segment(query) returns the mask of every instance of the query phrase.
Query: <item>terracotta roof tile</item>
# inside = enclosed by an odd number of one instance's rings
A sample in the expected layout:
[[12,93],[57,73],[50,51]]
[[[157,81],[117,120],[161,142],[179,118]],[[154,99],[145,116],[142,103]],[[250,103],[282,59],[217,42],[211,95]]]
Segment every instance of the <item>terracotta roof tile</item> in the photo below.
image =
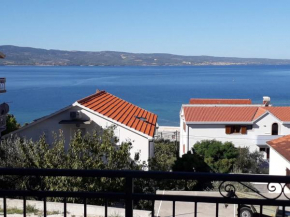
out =
[[259,107],[256,112],[256,113],[253,118],[253,120],[256,120],[257,119],[267,112],[267,109],[266,111],[264,107]]
[[290,135],[287,135],[267,142],[268,146],[269,145],[289,161],[290,161]]
[[256,112],[258,108],[256,107],[213,107],[207,107],[187,106],[189,107],[184,106],[184,113],[186,122],[251,122],[256,113]]
[[94,111],[99,113],[127,126],[152,137],[153,137],[156,128],[157,120],[157,115],[154,114],[128,102],[117,97],[111,94],[104,91],[99,91],[99,92],[77,101],[80,104]]
[[189,103],[192,104],[252,104],[252,101],[249,99],[206,99],[196,98],[192,98]]
[[290,107],[264,107],[264,109],[268,110],[270,112],[275,116],[282,121],[286,122],[290,122]]

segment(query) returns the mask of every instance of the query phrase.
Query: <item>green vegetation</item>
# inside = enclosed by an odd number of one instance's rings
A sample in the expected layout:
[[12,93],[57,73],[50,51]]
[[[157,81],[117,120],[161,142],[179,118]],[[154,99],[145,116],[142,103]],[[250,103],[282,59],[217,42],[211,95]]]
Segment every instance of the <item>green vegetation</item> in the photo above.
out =
[[[100,132],[96,132],[91,135],[82,136],[80,130],[76,133],[67,150],[65,148],[65,142],[62,133],[56,135],[52,145],[47,144],[44,135],[37,141],[22,139],[18,137],[14,138],[8,138],[2,141],[0,147],[0,167],[29,168],[81,169],[104,169],[119,170],[124,169],[135,170],[139,170],[146,166],[139,161],[139,157],[137,154],[134,159],[130,159],[130,150],[132,147],[132,143],[124,143],[117,145],[118,140],[114,136],[114,126]],[[65,191],[89,191],[93,192],[100,191],[124,191],[124,178],[94,178],[86,177],[82,178],[68,177],[14,177],[6,176],[0,178],[1,188],[8,189]],[[103,200],[87,201],[93,203],[97,202],[101,203]],[[68,198],[68,201],[73,202],[77,200],[73,198]],[[55,202],[59,199],[53,199]]]
[[20,128],[20,124],[19,124],[14,116],[15,115],[9,114],[7,114],[6,119],[6,130],[2,132],[2,135],[4,135],[16,130]]
[[34,213],[35,215],[40,212],[39,211],[37,208],[34,207],[36,206],[28,205],[26,207],[26,212],[29,213]]
[[[109,128],[96,131],[92,134],[82,135],[81,131],[76,132],[68,147],[65,147],[65,141],[62,132],[55,134],[52,144],[48,144],[43,134],[38,141],[27,140],[17,137],[11,137],[1,141],[0,146],[0,167],[21,168],[43,168],[66,169],[80,169],[141,170],[147,167],[145,163],[140,162],[138,153],[132,160],[129,153],[133,145],[128,142],[117,145],[118,141],[114,135],[114,126]],[[253,154],[247,150],[235,148],[232,143],[227,142],[225,143],[213,140],[207,140],[197,143],[191,151],[179,158],[176,157],[177,151],[175,142],[161,140],[155,142],[155,157],[149,161],[149,167],[151,170],[166,171],[209,172],[219,172],[226,173],[231,172],[235,169],[245,172],[258,172],[262,160],[257,153]],[[98,178],[84,177],[22,177],[2,176],[0,179],[0,189],[58,191],[83,191],[98,192],[105,191],[124,192],[125,184],[125,178],[110,178],[102,177]],[[194,190],[215,189],[214,183],[208,182],[199,183],[195,180],[162,180],[136,179],[134,191],[137,193],[154,193],[158,190]],[[146,209],[152,207],[152,201],[139,201],[134,205],[140,209]],[[89,199],[87,203],[94,204],[102,204],[105,202],[101,199]],[[68,202],[82,202],[82,200],[77,198],[67,198]],[[38,212],[34,207],[26,207],[30,212],[34,213]],[[61,199],[53,198],[52,201],[62,201]],[[16,123],[15,118],[11,117],[11,122]]]
[[205,163],[203,158],[194,151],[194,148],[191,153],[190,150],[188,153],[183,155],[182,157],[177,159],[172,167],[173,171],[195,172],[211,172],[211,168]]
[[[34,207],[36,206],[28,205],[26,207],[26,213],[28,214],[41,215],[44,213],[38,209]],[[14,207],[12,208],[7,208],[7,214],[23,214],[23,209],[19,209],[19,208]],[[61,214],[58,211],[47,211],[47,215],[52,215]],[[4,211],[1,207],[0,209],[0,213],[3,213]]]
[[263,155],[262,153],[258,151],[250,152],[249,148],[238,148],[238,152],[239,154],[235,162],[234,167],[234,172],[243,173],[263,174],[268,174],[269,172],[269,168],[265,164],[265,160],[263,159]]
[[107,51],[97,52],[75,51],[50,50],[33,48],[4,45],[5,46],[0,46],[0,50],[6,54],[6,58],[0,61],[0,65],[46,65],[55,66],[59,65],[64,66],[77,66],[81,65],[86,66],[157,66],[167,66],[198,65],[290,65],[290,60],[253,58],[240,58],[224,57],[202,56],[186,56],[167,54],[148,54]]
[[149,166],[150,170],[159,171],[168,171],[172,170],[172,167],[176,160],[177,147],[178,143],[176,146],[175,142],[171,142],[168,140],[160,139],[162,140],[156,140],[154,143],[154,156],[149,162]]
[[227,142],[223,143],[219,141],[213,140],[204,140],[200,142],[197,142],[194,146],[194,151],[203,158],[204,161],[212,170],[213,171],[217,173],[228,173],[232,171],[233,167],[234,164],[239,154],[238,151],[231,142]]

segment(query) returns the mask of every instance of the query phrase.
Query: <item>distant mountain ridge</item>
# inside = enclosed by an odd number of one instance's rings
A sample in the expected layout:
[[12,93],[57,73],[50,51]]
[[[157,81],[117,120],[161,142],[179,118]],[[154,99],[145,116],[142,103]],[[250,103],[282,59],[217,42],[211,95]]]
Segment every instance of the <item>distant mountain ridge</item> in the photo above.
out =
[[51,50],[27,47],[21,47],[9,45],[0,46],[0,51],[6,55],[6,58],[0,61],[0,65],[21,65],[44,66],[171,66],[206,65],[290,65],[290,59],[277,59],[255,58],[216,57],[210,56],[188,56],[160,53],[134,53],[110,51],[91,52],[85,51],[75,51]]

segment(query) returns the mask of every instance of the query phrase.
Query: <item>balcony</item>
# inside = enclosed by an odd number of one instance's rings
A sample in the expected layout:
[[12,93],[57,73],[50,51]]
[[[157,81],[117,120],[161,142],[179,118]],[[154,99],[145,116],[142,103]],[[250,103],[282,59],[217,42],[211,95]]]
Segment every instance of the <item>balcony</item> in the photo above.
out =
[[282,135],[257,135],[259,136],[255,136],[256,144],[259,146],[265,146],[267,141],[268,141],[282,137]]
[[[171,214],[168,216],[184,216],[184,212],[187,206],[191,207],[192,213],[187,213],[187,215],[198,217],[209,216],[217,216],[221,215],[225,204],[235,208],[231,210],[233,216],[250,216],[242,213],[247,206],[261,216],[267,216],[267,212],[272,209],[275,217],[278,209],[281,216],[286,216],[286,207],[290,205],[289,190],[285,183],[290,183],[290,176],[251,175],[200,173],[140,171],[100,170],[82,170],[50,169],[18,169],[0,168],[0,178],[1,184],[0,191],[0,195],[3,199],[3,211],[4,217],[8,215],[8,204],[12,204],[11,198],[17,198],[18,204],[23,205],[23,216],[26,216],[26,207],[28,200],[38,201],[42,208],[44,217],[48,216],[48,201],[52,198],[58,198],[63,202],[53,205],[61,204],[63,208],[63,212],[62,216],[67,217],[68,205],[68,199],[75,198],[79,198],[77,206],[83,209],[76,208],[74,212],[82,212],[82,216],[87,217],[88,213],[97,202],[102,204],[103,209],[95,209],[94,216],[108,216],[108,210],[112,208],[112,201],[117,201],[119,205],[123,206],[124,214],[119,216],[133,217],[136,211],[133,204],[140,200],[150,201],[151,205],[150,210],[147,210],[147,214],[141,216],[166,216],[160,214],[160,203],[167,203],[166,212]],[[214,181],[219,181],[218,189],[212,193],[206,190],[203,196],[199,193],[192,194],[171,192],[170,194],[158,194],[154,193],[158,190],[158,183],[165,180],[172,182],[174,180],[182,180],[186,183],[193,180],[198,181],[202,183]],[[84,190],[99,180],[105,177],[120,181],[115,190],[91,191],[86,190],[78,191],[73,191],[74,188],[70,186],[78,179],[82,185]],[[268,183],[268,190],[276,193],[269,194],[260,192],[247,183]],[[67,190],[57,190],[56,185],[50,189],[44,184],[46,179],[56,184],[65,181]],[[155,192],[145,193],[146,189],[137,185],[138,180],[147,180],[151,187],[154,186]],[[10,189],[9,180],[13,180],[18,183],[21,179],[25,180],[26,186],[21,189]],[[238,183],[250,191],[246,193],[241,193],[234,187],[234,183]],[[271,183],[279,184],[281,188],[272,188]],[[204,204],[210,204],[212,209],[204,209]],[[203,215],[202,208],[207,212],[207,215]],[[69,216],[74,216],[70,208]],[[211,211],[215,214],[208,215]],[[5,181],[9,184],[4,186]],[[28,186],[34,186],[34,188],[26,187]],[[18,203],[20,199],[23,203]],[[139,191],[135,192],[136,187]]]
[[5,86],[6,82],[6,78],[0,78],[0,93],[5,93],[6,91],[6,87]]

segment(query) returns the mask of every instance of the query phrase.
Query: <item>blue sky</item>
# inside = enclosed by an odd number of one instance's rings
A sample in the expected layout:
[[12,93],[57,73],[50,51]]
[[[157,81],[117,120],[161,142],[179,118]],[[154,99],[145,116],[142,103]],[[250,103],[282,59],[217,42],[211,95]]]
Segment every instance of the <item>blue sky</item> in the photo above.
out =
[[0,45],[14,45],[53,49],[95,51],[108,50],[147,53],[169,53],[187,55],[205,55],[222,56],[282,58],[290,59],[290,0],[273,1],[267,0],[214,0],[210,1],[206,0],[195,1],[191,0],[66,0],[0,0],[0,12],[1,16],[0,27]]

